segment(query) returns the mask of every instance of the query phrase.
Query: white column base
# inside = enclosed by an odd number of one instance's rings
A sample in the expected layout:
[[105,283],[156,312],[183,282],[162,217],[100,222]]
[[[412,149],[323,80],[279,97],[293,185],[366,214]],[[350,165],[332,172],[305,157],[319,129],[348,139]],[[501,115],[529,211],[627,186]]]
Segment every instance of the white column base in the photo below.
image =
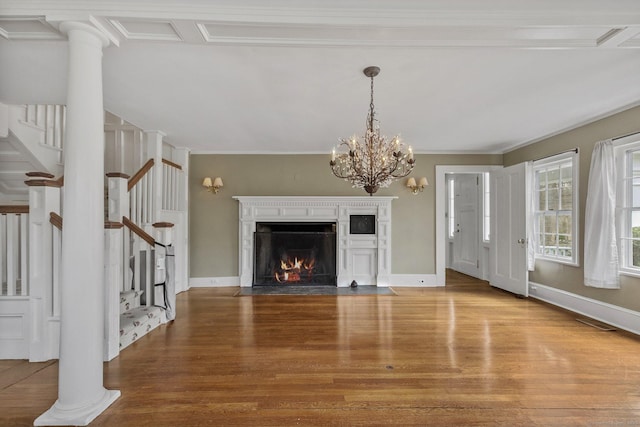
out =
[[116,400],[121,396],[120,390],[106,390],[101,400],[89,406],[72,410],[67,410],[58,408],[58,401],[53,406],[34,421],[34,426],[85,426],[89,424]]

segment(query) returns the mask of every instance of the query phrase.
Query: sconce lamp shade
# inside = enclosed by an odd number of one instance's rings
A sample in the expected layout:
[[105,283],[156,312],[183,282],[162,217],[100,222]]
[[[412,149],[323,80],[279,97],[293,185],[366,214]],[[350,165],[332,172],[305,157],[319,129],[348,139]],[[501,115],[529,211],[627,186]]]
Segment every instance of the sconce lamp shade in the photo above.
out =
[[419,192],[425,191],[424,190],[424,188],[429,185],[426,177],[420,177],[417,184],[415,177],[411,177],[407,179],[406,185],[409,190],[415,195]]
[[202,185],[207,188],[207,190],[215,194],[217,194],[219,190],[219,189],[223,187],[223,182],[221,177],[215,177],[212,181],[212,177],[205,177],[203,181]]

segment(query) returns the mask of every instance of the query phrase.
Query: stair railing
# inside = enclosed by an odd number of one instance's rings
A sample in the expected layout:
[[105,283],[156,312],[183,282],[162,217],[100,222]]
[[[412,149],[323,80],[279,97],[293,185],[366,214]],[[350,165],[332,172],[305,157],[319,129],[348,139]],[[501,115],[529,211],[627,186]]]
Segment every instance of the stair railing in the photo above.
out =
[[29,205],[25,206],[0,206],[0,296],[29,296],[28,281],[28,223]]
[[128,217],[136,224],[149,224],[153,222],[154,193],[153,188],[154,181],[153,177],[154,171],[154,159],[149,159],[135,175],[130,178],[127,184],[127,189],[129,193],[129,207]]
[[24,105],[24,114],[22,120],[24,123],[42,130],[45,134],[41,142],[46,145],[62,150],[65,136],[66,118],[66,105],[60,105],[28,104],[30,105]]
[[181,189],[183,184],[184,174],[181,166],[164,158],[162,160],[162,175],[163,179],[162,198],[162,202],[161,209],[169,211],[177,211],[181,210]]

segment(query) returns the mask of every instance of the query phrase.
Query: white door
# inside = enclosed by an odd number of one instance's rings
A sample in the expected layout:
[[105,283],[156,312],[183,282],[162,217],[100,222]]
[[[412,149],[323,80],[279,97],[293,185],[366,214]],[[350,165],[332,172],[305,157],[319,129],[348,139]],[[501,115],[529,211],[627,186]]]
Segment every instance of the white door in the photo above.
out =
[[475,277],[480,278],[479,247],[480,236],[479,193],[479,174],[457,174],[454,178],[454,188],[455,192],[454,203],[454,212],[455,226],[453,242],[453,269],[462,273]]
[[528,283],[526,232],[526,207],[525,164],[521,163],[495,172],[491,172],[491,239],[490,262],[490,285],[509,291],[517,295],[528,296]]

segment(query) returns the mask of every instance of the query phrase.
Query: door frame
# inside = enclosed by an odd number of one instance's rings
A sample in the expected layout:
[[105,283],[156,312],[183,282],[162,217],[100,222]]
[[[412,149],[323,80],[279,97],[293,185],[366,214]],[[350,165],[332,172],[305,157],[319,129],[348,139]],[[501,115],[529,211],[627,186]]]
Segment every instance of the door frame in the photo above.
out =
[[436,282],[437,286],[445,286],[446,282],[446,245],[445,232],[446,226],[445,209],[447,201],[446,198],[446,174],[465,173],[483,173],[492,171],[502,169],[503,165],[470,165],[466,166],[458,165],[435,165],[436,181],[436,196],[436,209],[435,216],[436,220],[435,229],[436,253]]

